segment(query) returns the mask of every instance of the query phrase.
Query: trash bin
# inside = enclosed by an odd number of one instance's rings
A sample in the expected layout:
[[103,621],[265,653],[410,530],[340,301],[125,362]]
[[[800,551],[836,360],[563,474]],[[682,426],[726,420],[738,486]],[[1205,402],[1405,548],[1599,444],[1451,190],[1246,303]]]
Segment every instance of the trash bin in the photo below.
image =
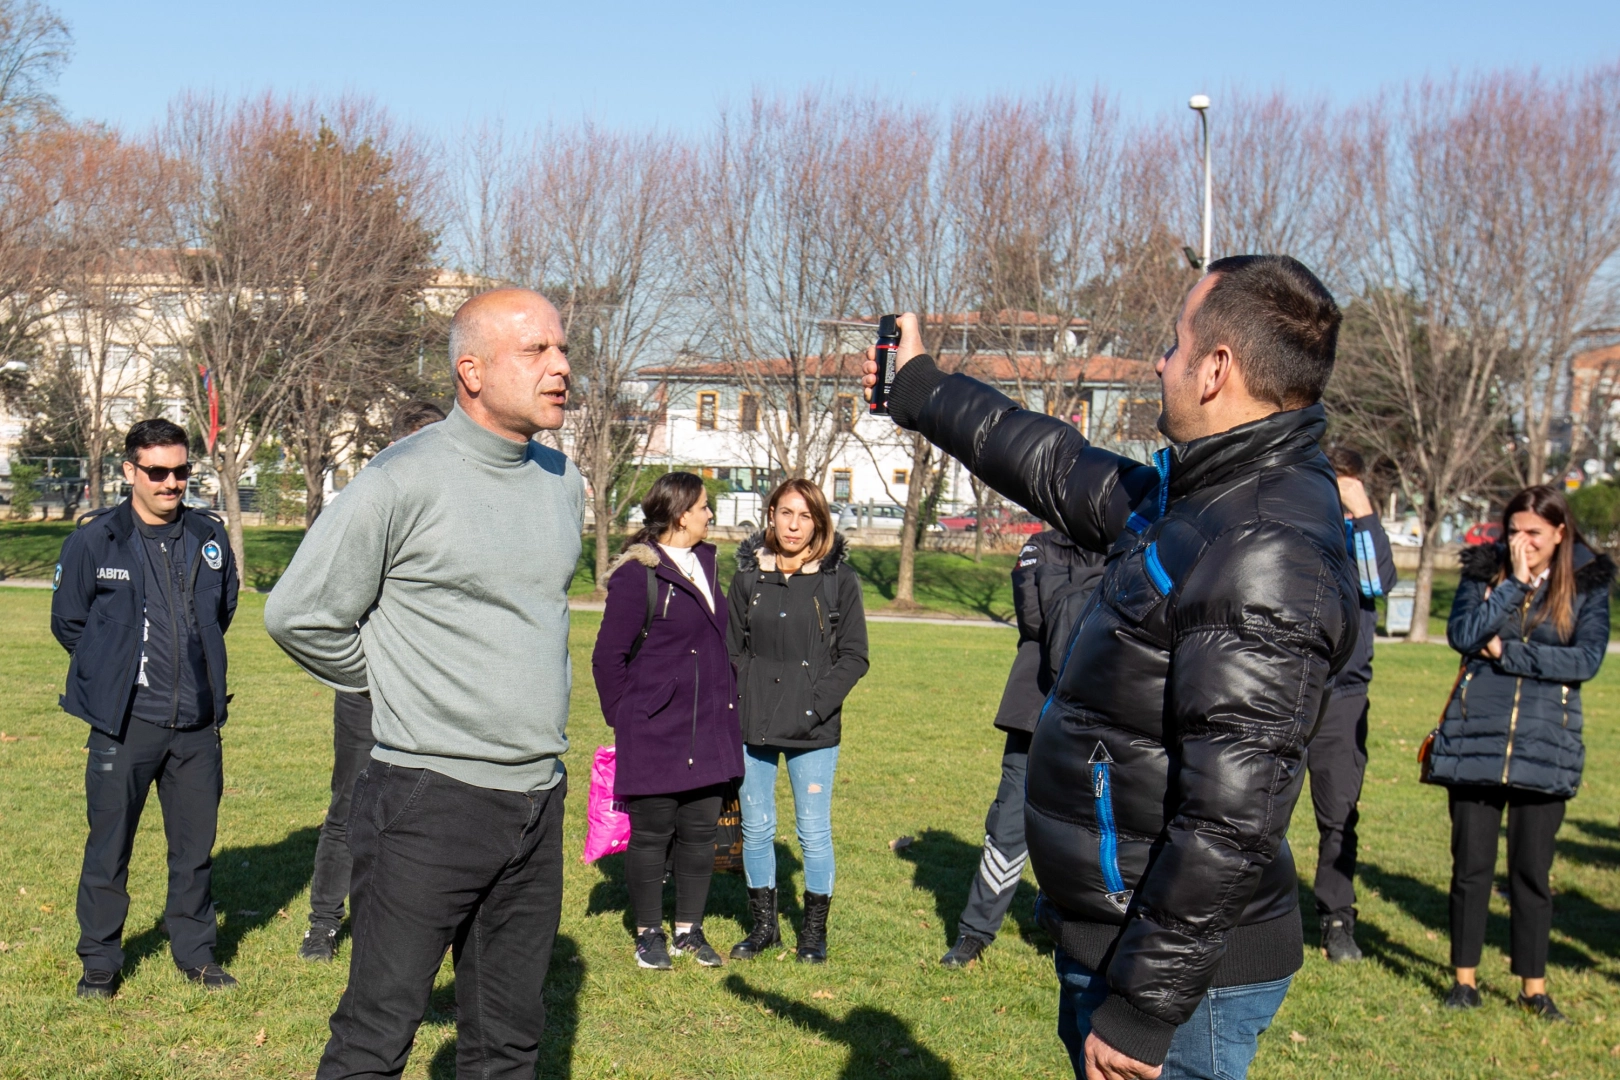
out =
[[1389,636],[1403,636],[1409,633],[1412,627],[1416,590],[1416,582],[1410,578],[1399,580],[1387,596],[1386,606],[1385,633]]

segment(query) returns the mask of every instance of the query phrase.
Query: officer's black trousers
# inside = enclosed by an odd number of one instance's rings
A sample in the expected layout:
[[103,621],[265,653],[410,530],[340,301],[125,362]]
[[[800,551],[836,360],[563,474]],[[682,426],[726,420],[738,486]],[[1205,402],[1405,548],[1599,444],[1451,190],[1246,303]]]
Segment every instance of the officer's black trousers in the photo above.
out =
[[92,729],[88,743],[86,789],[89,829],[76,902],[81,935],[77,951],[86,969],[117,971],[123,967],[122,937],[129,906],[126,877],[134,838],[151,784],[156,781],[168,847],[168,891],[165,920],[175,964],[187,969],[213,962],[216,937],[215,911],[211,895],[211,857],[222,790],[221,736],[214,726],[183,732],[130,718],[121,740]]
[[348,822],[355,780],[368,763],[375,740],[371,731],[372,707],[369,698],[362,694],[335,693],[334,712],[334,758],[329,806],[319,834],[310,889],[310,924],[338,928],[343,920],[345,899],[349,892],[352,869],[352,856],[348,841]]
[[987,941],[993,941],[1014,898],[1027,858],[1024,821],[1025,783],[1031,734],[1023,732],[1008,732],[1002,759],[1001,781],[986,818],[986,834],[979,867],[970,886],[968,901],[959,919],[958,929]]
[[1307,748],[1307,764],[1311,783],[1312,801],[1319,833],[1319,848],[1314,887],[1318,915],[1348,912],[1355,902],[1354,879],[1357,857],[1358,803],[1367,763],[1368,700],[1365,691],[1332,695],[1316,734]]
[[430,999],[434,981],[447,949],[452,950],[457,1008],[456,1076],[484,1080],[533,1080],[545,1015],[543,988],[560,919],[563,876],[562,834],[567,778],[551,789],[522,792],[478,788],[429,770],[411,769],[371,760],[355,786],[348,836],[354,861],[351,894],[352,945],[348,984],[330,1023],[331,1035],[316,1075],[319,1080],[400,1077]]

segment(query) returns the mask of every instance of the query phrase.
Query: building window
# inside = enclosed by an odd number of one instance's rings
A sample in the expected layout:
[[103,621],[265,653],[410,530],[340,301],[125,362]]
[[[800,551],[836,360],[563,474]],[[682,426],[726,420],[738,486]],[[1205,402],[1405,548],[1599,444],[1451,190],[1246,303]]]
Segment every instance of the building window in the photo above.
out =
[[697,429],[702,430],[715,430],[717,426],[718,394],[714,392],[700,392],[697,396]]
[[1156,442],[1159,438],[1157,422],[1160,411],[1159,402],[1143,399],[1134,399],[1121,403],[1121,424],[1124,441],[1143,442]]
[[1088,397],[1076,402],[1076,410],[1070,417],[1071,421],[1083,437],[1090,438],[1089,425],[1091,402]]
[[892,474],[892,484],[898,486],[903,486],[909,484],[909,470],[905,469],[895,469]]
[[847,469],[838,469],[833,471],[832,477],[833,501],[840,503],[849,503],[852,499],[852,471]]
[[757,394],[745,393],[740,396],[739,421],[739,430],[746,432],[757,432],[759,428],[759,411]]
[[856,401],[855,396],[842,394],[837,396],[835,406],[835,422],[840,433],[848,433],[854,430],[857,418]]

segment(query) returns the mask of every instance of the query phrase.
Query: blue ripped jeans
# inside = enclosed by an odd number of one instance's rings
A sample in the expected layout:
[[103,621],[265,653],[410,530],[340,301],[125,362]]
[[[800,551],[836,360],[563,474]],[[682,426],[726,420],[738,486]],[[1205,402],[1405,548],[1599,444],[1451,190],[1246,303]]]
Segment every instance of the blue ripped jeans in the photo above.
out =
[[[1176,1029],[1164,1063],[1160,1080],[1243,1080],[1256,1053],[1259,1036],[1269,1027],[1291,984],[1291,976],[1276,981],[1238,986],[1211,988],[1188,1021]],[[1060,985],[1058,1034],[1068,1050],[1077,1078],[1085,1077],[1085,1040],[1091,1029],[1091,1016],[1109,994],[1105,978],[1057,948],[1054,959]]]
[[740,790],[745,880],[749,888],[775,888],[777,884],[774,843],[777,829],[775,794],[779,757],[785,757],[794,800],[796,832],[803,859],[806,892],[830,896],[834,886],[834,863],[830,812],[833,783],[839,748],[798,749],[745,745],[745,773]]

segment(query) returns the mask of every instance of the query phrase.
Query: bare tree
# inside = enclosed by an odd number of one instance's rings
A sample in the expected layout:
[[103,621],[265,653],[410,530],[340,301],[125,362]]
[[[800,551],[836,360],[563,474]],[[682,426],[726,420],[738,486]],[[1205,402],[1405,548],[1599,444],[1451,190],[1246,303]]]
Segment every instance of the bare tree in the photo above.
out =
[[709,317],[705,341],[758,404],[758,439],[770,460],[790,476],[821,479],[835,453],[850,437],[849,411],[858,399],[859,359],[846,353],[844,331],[839,325],[869,299],[874,256],[867,216],[875,206],[874,182],[889,150],[873,134],[884,129],[882,106],[866,99],[830,98],[808,91],[791,101],[755,96],[745,112],[723,112],[693,185],[693,274],[695,290]]
[[[176,288],[161,306],[168,334],[187,351],[177,380],[188,387],[193,414],[206,429],[211,408],[204,373],[217,394],[219,433],[212,452],[233,549],[242,561],[241,478],[258,447],[284,423],[295,389],[316,365],[361,349],[397,326],[402,273],[419,280],[424,234],[412,201],[417,194],[400,164],[407,151],[379,110],[364,101],[345,99],[322,109],[317,104],[267,97],[235,104],[188,95],[173,106],[162,144],[181,169],[179,189],[165,222]],[[401,211],[383,213],[384,200],[370,184],[391,192]],[[364,182],[346,170],[362,169]]]
[[68,25],[55,10],[34,0],[0,0],[0,129],[15,131],[54,121],[58,116],[57,101],[51,88],[70,55],[72,39]]
[[[492,268],[502,277],[546,292],[558,303],[568,335],[573,388],[565,433],[572,454],[591,490],[596,544],[594,573],[599,593],[606,590],[612,525],[633,496],[635,465],[650,437],[651,389],[635,375],[672,328],[681,295],[686,204],[682,195],[693,178],[689,154],[668,137],[615,135],[588,124],[573,132],[539,132],[510,172],[511,180],[499,198],[500,218],[490,244],[501,260]],[[490,186],[480,181],[472,190],[485,199]]]

